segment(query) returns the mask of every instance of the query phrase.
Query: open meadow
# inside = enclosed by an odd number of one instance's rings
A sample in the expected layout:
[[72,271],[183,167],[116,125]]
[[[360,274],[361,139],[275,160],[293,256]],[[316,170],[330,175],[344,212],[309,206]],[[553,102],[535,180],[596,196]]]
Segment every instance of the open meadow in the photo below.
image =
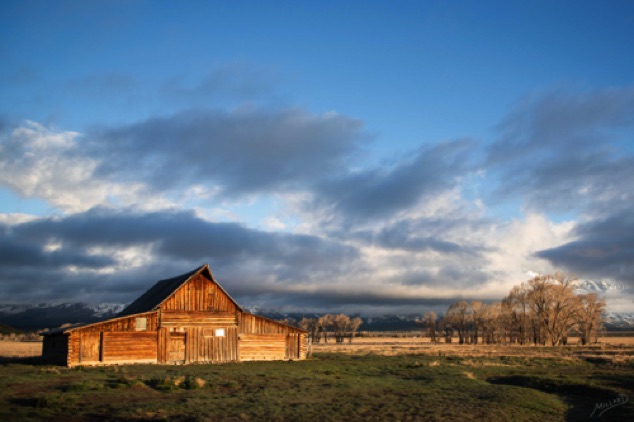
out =
[[609,338],[607,344],[587,347],[574,346],[556,347],[433,345],[417,339],[375,338],[341,344],[314,344],[311,357],[304,361],[172,366],[136,365],[66,368],[41,365],[36,357],[5,357],[0,360],[0,420],[133,420],[137,421],[274,420],[424,420],[551,421],[596,419],[610,421],[634,420],[634,341]]

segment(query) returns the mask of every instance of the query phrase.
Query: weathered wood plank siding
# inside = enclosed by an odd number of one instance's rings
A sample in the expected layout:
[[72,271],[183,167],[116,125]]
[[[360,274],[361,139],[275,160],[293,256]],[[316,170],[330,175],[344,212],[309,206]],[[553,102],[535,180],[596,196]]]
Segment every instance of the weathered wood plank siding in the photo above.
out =
[[[262,317],[244,312],[239,315],[240,339],[240,360],[264,360],[287,359],[305,359],[306,353],[306,337],[302,330]],[[267,343],[273,339],[273,345]]]
[[[68,342],[68,352],[67,366],[75,366],[81,364],[98,364],[104,362],[103,349],[103,338],[106,333],[121,333],[142,334],[154,332],[155,338],[158,322],[157,312],[151,312],[97,323],[82,327],[70,332]],[[139,318],[146,320],[146,327],[144,331],[137,331],[136,325]],[[127,345],[130,350],[134,349],[135,345],[134,342]],[[155,354],[154,361],[156,361],[156,351],[157,345],[155,340],[154,346]],[[139,361],[146,361],[151,358],[143,356]],[[128,361],[136,361],[132,352],[132,358]]]
[[221,312],[234,313],[238,310],[235,304],[218,285],[201,274],[199,274],[178,289],[162,304],[161,309],[166,310],[199,311],[214,311]]
[[79,362],[83,364],[88,363],[95,363],[100,361],[101,357],[101,333],[92,331],[82,331],[84,330],[78,332],[80,340]]
[[302,331],[293,327],[265,318],[255,315],[243,312],[240,319],[240,329],[241,333],[250,334],[287,334],[291,332],[302,332]]
[[82,327],[77,331],[88,332],[108,332],[137,331],[136,326],[137,318],[146,318],[146,329],[143,331],[156,331],[158,326],[158,317],[157,312],[151,312],[149,313],[140,314],[127,317],[119,318],[89,325],[90,326]]
[[286,342],[287,334],[241,334],[239,339],[240,343],[240,361],[263,360],[282,360],[286,359]]
[[221,363],[238,361],[238,336],[237,327],[225,327],[221,329],[205,327],[187,327],[186,363],[198,362],[207,363]]
[[307,341],[308,338],[306,333],[302,333],[301,335],[300,333],[299,346],[299,359],[306,359],[307,355],[308,342]]
[[157,346],[158,344],[157,351],[157,357],[158,363],[164,364],[168,363],[169,356],[168,353],[169,353],[170,335],[169,328],[163,327],[158,330]]
[[193,326],[208,327],[223,327],[232,326],[237,327],[237,320],[236,313],[200,311],[178,311],[166,310],[161,312],[160,323],[161,327]]
[[123,362],[151,362],[155,363],[157,360],[157,332],[104,332],[102,335],[102,361],[106,363]]
[[81,332],[70,332],[68,342],[68,353],[67,366],[73,366],[80,364],[80,358]]

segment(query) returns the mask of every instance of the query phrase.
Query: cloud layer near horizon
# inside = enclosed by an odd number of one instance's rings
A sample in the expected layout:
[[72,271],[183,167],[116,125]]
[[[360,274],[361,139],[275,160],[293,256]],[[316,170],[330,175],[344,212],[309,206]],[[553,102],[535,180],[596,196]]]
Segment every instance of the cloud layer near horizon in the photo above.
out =
[[[396,159],[371,165],[367,159],[373,137],[356,118],[335,113],[315,114],[296,108],[247,107],[228,110],[191,109],[118,126],[96,128],[80,134],[28,122],[18,125],[0,124],[0,185],[24,197],[42,199],[56,210],[56,217],[3,214],[0,223],[0,295],[9,301],[131,301],[156,280],[185,272],[207,261],[220,281],[239,299],[252,304],[300,309],[412,309],[418,305],[440,306],[458,298],[500,299],[512,285],[527,279],[527,272],[572,271],[582,278],[612,279],[634,290],[633,256],[634,232],[630,215],[634,189],[634,154],[632,148],[634,89],[626,87],[584,92],[557,91],[523,101],[507,116],[500,116],[497,139],[456,139],[427,144]],[[276,225],[266,227],[236,217],[238,207],[263,207]]]

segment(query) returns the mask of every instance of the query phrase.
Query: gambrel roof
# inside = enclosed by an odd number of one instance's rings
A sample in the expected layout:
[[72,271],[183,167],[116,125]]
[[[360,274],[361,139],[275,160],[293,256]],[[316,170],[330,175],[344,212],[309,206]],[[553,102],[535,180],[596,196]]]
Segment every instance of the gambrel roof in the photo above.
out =
[[147,291],[118,314],[116,318],[120,317],[148,312],[158,309],[162,303],[166,300],[173,294],[183,285],[198,274],[205,273],[208,279],[214,282],[241,311],[242,309],[236,302],[215,280],[208,264],[206,264],[190,272],[172,278],[159,281]]

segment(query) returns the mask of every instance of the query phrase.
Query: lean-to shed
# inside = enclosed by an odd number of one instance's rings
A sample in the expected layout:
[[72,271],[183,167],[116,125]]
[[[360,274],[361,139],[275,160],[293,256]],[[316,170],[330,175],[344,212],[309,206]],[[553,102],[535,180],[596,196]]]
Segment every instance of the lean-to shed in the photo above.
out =
[[218,363],[257,360],[289,360],[306,359],[306,332],[295,327],[249,313],[239,306],[214,278],[208,264],[206,264],[194,271],[172,278],[159,281],[114,318],[96,323],[56,329],[43,333],[43,360],[48,363],[68,366],[131,363],[181,364],[186,363]]

